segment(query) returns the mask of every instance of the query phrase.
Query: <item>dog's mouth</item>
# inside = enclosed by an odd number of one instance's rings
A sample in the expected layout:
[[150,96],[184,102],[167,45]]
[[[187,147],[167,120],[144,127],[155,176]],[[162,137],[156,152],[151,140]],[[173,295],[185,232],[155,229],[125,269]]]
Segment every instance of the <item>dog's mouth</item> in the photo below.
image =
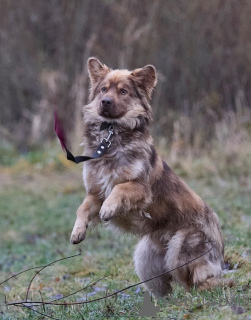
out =
[[118,119],[122,117],[125,113],[126,112],[118,112],[118,110],[110,109],[106,109],[101,107],[100,109],[99,107],[98,114],[101,116],[108,119]]
[[113,114],[109,111],[107,110],[105,110],[100,113],[100,114],[102,117],[109,118],[115,118]]

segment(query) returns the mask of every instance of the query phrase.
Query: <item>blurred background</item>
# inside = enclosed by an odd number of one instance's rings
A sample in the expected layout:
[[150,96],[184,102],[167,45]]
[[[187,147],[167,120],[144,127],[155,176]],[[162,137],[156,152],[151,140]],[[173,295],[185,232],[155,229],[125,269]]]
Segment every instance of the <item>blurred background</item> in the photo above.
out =
[[198,155],[216,148],[217,143],[231,153],[236,152],[249,137],[251,130],[250,118],[251,98],[251,2],[247,0],[176,1],[168,0],[146,1],[86,0],[45,0],[41,1],[23,0],[15,1],[0,1],[0,135],[2,148],[7,145],[14,147],[20,152],[24,152],[45,146],[47,141],[55,139],[53,124],[53,107],[57,106],[69,138],[68,144],[75,150],[81,141],[81,107],[87,102],[89,82],[86,67],[87,58],[94,55],[110,67],[131,69],[150,64],[156,66],[158,73],[158,82],[152,102],[154,113],[153,135],[161,148],[169,148],[173,159],[184,154]]

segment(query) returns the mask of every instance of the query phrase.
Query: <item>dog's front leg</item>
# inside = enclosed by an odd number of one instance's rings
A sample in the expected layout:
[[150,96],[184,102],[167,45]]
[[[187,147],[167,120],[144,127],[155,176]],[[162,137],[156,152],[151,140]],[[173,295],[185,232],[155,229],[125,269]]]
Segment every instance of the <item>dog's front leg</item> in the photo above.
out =
[[151,199],[151,195],[149,191],[141,182],[130,181],[125,183],[116,185],[113,189],[111,193],[104,202],[102,206],[99,214],[102,221],[108,221],[112,219],[118,212],[127,212],[134,209],[136,210],[143,209],[146,205],[150,203]]
[[88,223],[91,219],[92,220],[96,215],[97,217],[102,204],[102,201],[97,198],[96,196],[89,194],[87,194],[87,195],[83,202],[78,209],[76,213],[77,217],[75,222],[71,236],[71,241],[73,244],[77,244],[84,240]]

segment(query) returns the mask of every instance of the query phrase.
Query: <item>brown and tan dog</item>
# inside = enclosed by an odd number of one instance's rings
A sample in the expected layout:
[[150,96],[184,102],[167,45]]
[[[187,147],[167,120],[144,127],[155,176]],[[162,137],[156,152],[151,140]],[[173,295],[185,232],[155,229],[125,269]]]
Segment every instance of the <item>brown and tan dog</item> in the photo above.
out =
[[87,195],[77,212],[77,218],[71,236],[71,242],[76,245],[85,238],[86,230],[89,224],[94,226],[101,221],[107,221],[111,227],[142,237],[135,250],[134,257],[136,271],[141,280],[146,280],[157,275],[180,266],[197,257],[203,255],[187,265],[172,272],[145,283],[145,287],[157,297],[165,295],[171,291],[170,280],[175,280],[188,290],[194,285],[202,289],[209,289],[221,283],[220,277],[223,260],[223,242],[218,217],[198,196],[179,178],[157,154],[149,130],[149,125],[152,119],[152,111],[149,103],[153,89],[157,82],[155,67],[149,65],[133,71],[123,70],[112,70],[95,58],[90,58],[88,62],[88,69],[91,82],[90,103],[84,107],[84,143],[85,155],[91,155],[108,132],[100,131],[100,123],[107,122],[112,123],[114,130],[111,146],[106,151],[102,157],[84,163],[83,170],[83,177]]

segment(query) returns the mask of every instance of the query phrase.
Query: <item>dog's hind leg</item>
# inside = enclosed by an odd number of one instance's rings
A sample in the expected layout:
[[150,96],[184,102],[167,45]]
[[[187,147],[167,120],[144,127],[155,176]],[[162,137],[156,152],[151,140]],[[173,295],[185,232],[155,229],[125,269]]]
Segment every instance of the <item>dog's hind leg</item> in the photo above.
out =
[[171,272],[173,279],[179,283],[188,291],[191,287],[195,286],[201,289],[208,289],[220,284],[222,281],[220,280],[221,270],[221,265],[223,257],[221,245],[215,241],[209,241],[203,232],[194,230],[180,230],[169,240],[167,253],[165,258],[166,264],[169,270],[177,268],[177,269]]
[[[138,244],[134,253],[134,257],[135,269],[137,274],[142,281],[149,279],[165,272],[166,271],[164,261],[166,250],[162,245],[159,246],[152,241],[148,236],[145,236]],[[162,297],[173,291],[170,284],[171,278],[170,274],[165,274],[154,279],[150,281],[144,283],[145,288],[150,292],[156,297]]]
[[85,237],[86,231],[89,221],[99,220],[100,222],[98,214],[102,204],[102,201],[100,200],[96,197],[90,194],[87,194],[87,195],[83,202],[78,209],[76,213],[77,217],[75,222],[71,236],[71,241],[73,244],[77,244],[81,242]]

